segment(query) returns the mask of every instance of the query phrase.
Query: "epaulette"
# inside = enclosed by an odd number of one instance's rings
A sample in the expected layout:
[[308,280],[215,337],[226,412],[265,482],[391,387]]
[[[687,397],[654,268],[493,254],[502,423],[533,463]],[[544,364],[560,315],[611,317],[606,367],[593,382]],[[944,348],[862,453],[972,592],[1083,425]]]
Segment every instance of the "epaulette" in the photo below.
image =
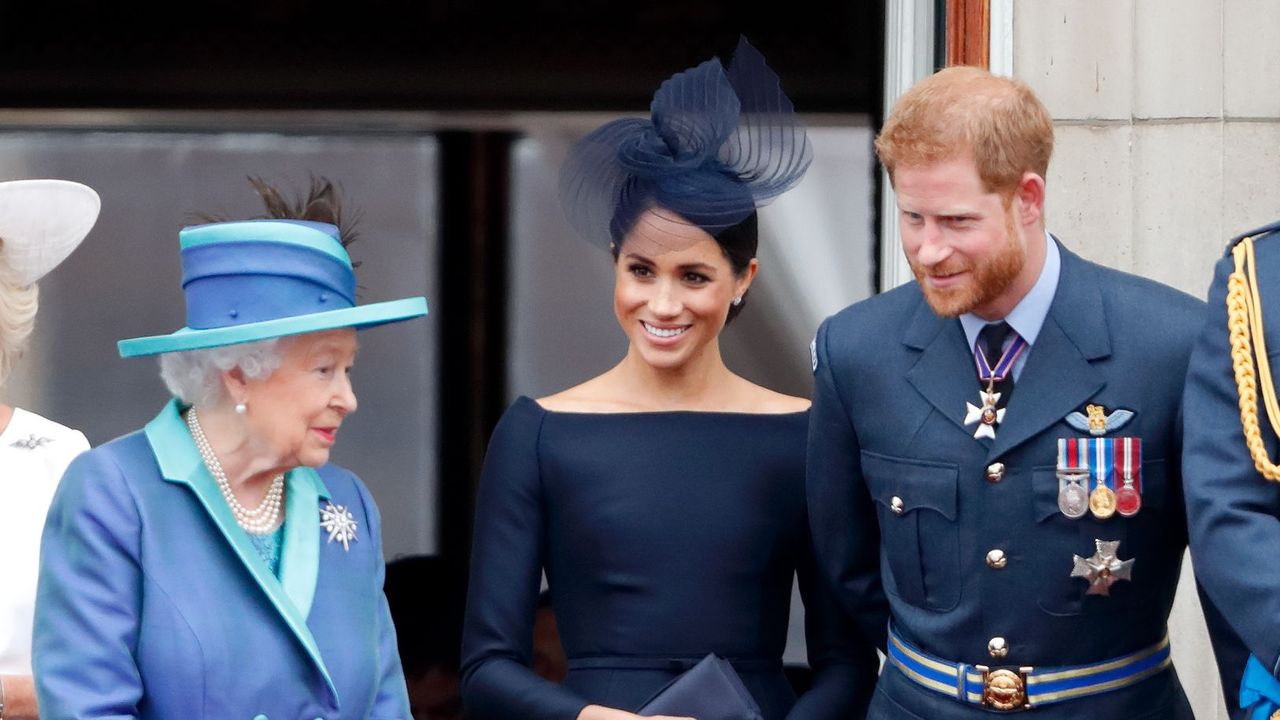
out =
[[1255,240],[1260,240],[1267,236],[1280,234],[1280,220],[1242,234],[1231,239],[1226,248],[1225,255],[1230,255],[1233,249],[1238,243],[1247,238],[1254,238]]

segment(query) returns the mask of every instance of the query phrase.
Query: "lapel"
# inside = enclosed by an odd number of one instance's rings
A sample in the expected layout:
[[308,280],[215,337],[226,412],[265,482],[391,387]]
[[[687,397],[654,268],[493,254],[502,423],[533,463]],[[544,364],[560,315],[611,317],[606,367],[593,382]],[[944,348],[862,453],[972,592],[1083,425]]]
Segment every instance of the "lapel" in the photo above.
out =
[[975,364],[960,323],[957,319],[941,317],[935,314],[921,295],[913,318],[903,338],[904,345],[922,352],[905,377],[924,398],[936,408],[939,413],[951,421],[974,442],[985,446],[985,442],[973,438],[974,427],[964,425],[966,403],[978,403],[979,391]]
[[287,474],[285,535],[281,561],[281,578],[277,579],[253,548],[246,533],[238,526],[215,481],[207,470],[181,416],[179,400],[169,402],[158,416],[145,426],[145,433],[165,480],[189,487],[241,561],[252,580],[267,597],[310,657],[336,700],[337,692],[306,620],[311,606],[318,575],[319,543],[319,500],[329,494],[316,472],[309,468],[297,468]]
[[1106,377],[1092,362],[1109,356],[1112,348],[1108,322],[1095,267],[1063,248],[1059,242],[1062,264],[1059,282],[1044,325],[1029,355],[1007,409],[1005,422],[1001,424],[988,455],[989,461],[1008,452],[1078,409],[1106,385]]
[[976,443],[988,449],[988,461],[1001,456],[1079,408],[1105,385],[1105,377],[1090,362],[1110,355],[1110,335],[1096,274],[1088,263],[1059,245],[1063,265],[1058,284],[1045,322],[1028,357],[994,442],[972,438],[974,427],[964,425],[966,403],[977,404],[979,397],[974,360],[959,320],[937,316],[921,295],[914,315],[903,337],[903,344],[921,353],[905,377],[923,397]]

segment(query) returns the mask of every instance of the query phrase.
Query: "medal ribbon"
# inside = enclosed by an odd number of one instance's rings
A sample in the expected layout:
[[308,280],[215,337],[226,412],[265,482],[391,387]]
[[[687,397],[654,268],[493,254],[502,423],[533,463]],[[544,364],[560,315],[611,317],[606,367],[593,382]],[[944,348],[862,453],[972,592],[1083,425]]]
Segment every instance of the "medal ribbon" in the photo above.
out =
[[980,348],[975,347],[974,354],[978,377],[981,382],[990,384],[1003,381],[1010,373],[1015,362],[1027,346],[1026,340],[1015,333],[1015,337],[1012,343],[1005,349],[994,368],[990,366],[987,358]]
[[1084,468],[1087,464],[1084,456],[1081,452],[1082,447],[1077,438],[1058,438],[1058,456],[1057,467],[1059,471],[1070,470],[1076,470]]
[[1105,487],[1113,489],[1111,478],[1113,471],[1113,465],[1108,461],[1114,457],[1114,440],[1110,438],[1092,438],[1085,440],[1091,450],[1093,475],[1095,480],[1094,489],[1098,487]]
[[1135,489],[1141,494],[1141,438],[1135,437],[1127,437],[1122,439],[1123,451],[1123,477],[1130,478]]

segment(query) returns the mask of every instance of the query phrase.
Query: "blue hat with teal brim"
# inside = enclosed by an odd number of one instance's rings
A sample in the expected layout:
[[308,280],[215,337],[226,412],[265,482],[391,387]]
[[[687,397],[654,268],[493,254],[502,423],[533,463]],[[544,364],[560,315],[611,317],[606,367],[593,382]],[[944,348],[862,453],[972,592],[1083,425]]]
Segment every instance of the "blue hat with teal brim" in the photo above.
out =
[[426,298],[415,297],[357,306],[355,300],[356,281],[350,259],[340,240],[337,226],[325,223],[287,220],[256,220],[216,223],[187,227],[179,233],[186,307],[186,326],[171,334],[120,340],[118,347],[121,357],[133,357],[222,346],[340,328],[363,329],[427,315]]

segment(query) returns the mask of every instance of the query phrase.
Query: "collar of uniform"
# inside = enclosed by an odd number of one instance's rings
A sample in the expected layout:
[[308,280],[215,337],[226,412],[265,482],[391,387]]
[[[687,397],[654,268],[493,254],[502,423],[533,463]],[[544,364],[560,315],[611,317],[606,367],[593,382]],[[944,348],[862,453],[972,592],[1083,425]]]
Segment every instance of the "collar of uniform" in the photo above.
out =
[[253,548],[247,534],[237,524],[213,477],[207,470],[181,413],[184,409],[179,400],[173,398],[145,428],[145,434],[163,476],[167,481],[186,485],[191,489],[258,585],[266,594],[318,667],[335,698],[337,693],[314,638],[306,623],[318,579],[319,547],[319,503],[331,496],[315,469],[305,467],[294,468],[287,475],[285,506],[286,514],[285,535],[281,561],[281,577],[277,579]]
[[[1056,241],[1046,230],[1045,235],[1046,248],[1045,259],[1039,276],[1031,289],[1004,319],[1030,346],[1034,345],[1050,309],[1056,292],[1061,271],[1061,255]],[[990,322],[972,313],[965,313],[959,317],[969,347],[974,348],[978,334],[984,326]]]

